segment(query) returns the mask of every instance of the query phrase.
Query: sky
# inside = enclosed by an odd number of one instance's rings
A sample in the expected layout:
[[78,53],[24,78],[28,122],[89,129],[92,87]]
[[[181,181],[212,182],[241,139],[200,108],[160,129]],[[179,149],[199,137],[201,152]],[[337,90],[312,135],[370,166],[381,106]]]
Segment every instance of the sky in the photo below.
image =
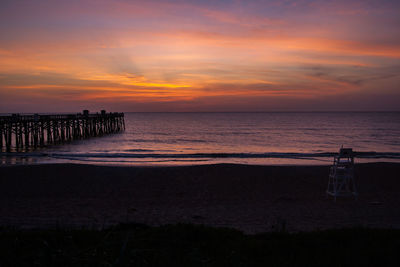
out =
[[338,0],[334,1],[292,0],[203,1],[159,0],[134,1],[122,0],[72,0],[66,1],[2,0],[0,4],[0,113],[63,112],[76,112],[84,109],[134,112],[227,112],[244,111],[248,112],[277,111],[400,111],[400,1],[376,0]]

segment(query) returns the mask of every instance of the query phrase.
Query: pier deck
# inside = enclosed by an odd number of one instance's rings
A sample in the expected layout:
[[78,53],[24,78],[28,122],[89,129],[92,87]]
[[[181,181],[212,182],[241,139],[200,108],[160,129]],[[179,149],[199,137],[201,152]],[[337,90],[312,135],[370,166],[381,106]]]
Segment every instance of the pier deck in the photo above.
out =
[[124,113],[107,113],[103,110],[99,113],[90,113],[85,109],[83,113],[73,114],[14,114],[7,116],[0,116],[0,153],[5,147],[5,151],[9,152],[14,149],[18,151],[26,149],[30,149],[55,144],[59,144],[74,140],[82,139],[120,132],[125,130]]

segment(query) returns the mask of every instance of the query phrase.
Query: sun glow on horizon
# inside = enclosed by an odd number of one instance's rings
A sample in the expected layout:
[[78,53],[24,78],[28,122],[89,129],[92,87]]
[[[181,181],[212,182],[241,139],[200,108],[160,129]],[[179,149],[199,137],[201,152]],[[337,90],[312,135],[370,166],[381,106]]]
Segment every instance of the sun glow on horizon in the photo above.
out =
[[[116,109],[123,111],[203,111],[246,110],[250,111],[327,109],[370,110],[397,110],[400,102],[400,25],[397,19],[400,15],[400,3],[393,1],[338,1],[332,2],[316,1],[267,1],[262,3],[255,1],[224,1],[217,3],[206,1],[191,1],[187,2],[160,0],[142,2],[132,1],[103,1],[84,0],[80,4],[55,1],[40,1],[41,6],[26,0],[23,6],[11,2],[0,10],[0,100],[0,112],[22,111],[80,109],[84,107]],[[345,104],[338,106],[334,103],[338,99],[346,99]]]

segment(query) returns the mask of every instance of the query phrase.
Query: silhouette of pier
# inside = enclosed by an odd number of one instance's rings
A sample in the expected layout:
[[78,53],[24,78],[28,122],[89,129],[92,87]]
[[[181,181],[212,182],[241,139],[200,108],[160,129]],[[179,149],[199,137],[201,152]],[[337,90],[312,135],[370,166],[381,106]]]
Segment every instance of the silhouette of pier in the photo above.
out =
[[91,113],[87,110],[84,110],[83,113],[73,114],[34,114],[26,115],[14,114],[7,116],[0,116],[0,151],[3,151],[3,146],[8,153],[13,149],[19,150],[36,148],[48,145],[59,144],[70,141],[105,135],[106,134],[117,133],[125,130],[124,113],[108,113],[104,110],[99,113]]

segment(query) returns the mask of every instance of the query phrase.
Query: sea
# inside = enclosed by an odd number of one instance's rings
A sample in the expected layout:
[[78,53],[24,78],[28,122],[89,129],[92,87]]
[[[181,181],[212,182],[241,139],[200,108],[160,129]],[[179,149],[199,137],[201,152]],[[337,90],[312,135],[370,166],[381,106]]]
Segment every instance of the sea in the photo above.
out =
[[121,165],[158,166],[213,164],[222,163],[269,165],[328,165],[332,163],[333,157],[341,147],[352,148],[356,156],[356,162],[400,162],[400,112],[268,112],[264,113],[125,113],[126,130],[120,133],[41,148],[36,150],[21,152],[0,152],[0,165],[29,164],[66,163],[108,165]]

